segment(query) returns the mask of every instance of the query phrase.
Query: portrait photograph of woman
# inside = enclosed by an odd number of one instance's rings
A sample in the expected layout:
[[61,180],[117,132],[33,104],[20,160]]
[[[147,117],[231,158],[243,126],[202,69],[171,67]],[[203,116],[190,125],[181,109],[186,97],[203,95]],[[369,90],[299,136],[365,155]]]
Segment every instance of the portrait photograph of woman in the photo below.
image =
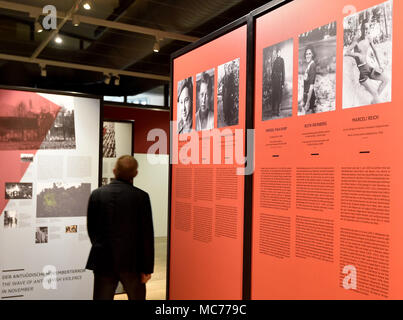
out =
[[193,77],[188,78],[178,82],[177,99],[177,124],[178,128],[177,133],[179,134],[188,133],[192,131],[193,125]]
[[299,48],[298,103],[298,116],[302,115],[333,111],[336,109],[336,32],[337,28],[336,21],[299,35]]

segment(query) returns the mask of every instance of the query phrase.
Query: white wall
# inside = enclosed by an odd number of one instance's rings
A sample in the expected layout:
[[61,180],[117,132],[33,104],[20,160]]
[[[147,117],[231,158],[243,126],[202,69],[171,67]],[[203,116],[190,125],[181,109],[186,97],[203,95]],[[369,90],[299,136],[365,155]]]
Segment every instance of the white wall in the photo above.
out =
[[136,158],[139,164],[138,174],[134,180],[134,185],[139,188],[145,191],[149,194],[151,202],[154,226],[154,233],[155,237],[167,237],[168,209],[169,165],[169,155],[153,155],[154,159],[158,159],[160,164],[151,164],[147,159],[147,154],[136,153],[132,156]]

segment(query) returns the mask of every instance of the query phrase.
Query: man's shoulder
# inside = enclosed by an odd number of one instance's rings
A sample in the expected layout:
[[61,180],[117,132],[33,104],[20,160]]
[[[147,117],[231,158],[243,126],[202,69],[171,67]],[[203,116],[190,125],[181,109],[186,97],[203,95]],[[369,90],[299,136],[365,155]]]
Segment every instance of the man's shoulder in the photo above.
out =
[[148,193],[145,191],[135,186],[132,186],[134,191],[135,192],[140,196],[146,198],[144,197],[149,197]]

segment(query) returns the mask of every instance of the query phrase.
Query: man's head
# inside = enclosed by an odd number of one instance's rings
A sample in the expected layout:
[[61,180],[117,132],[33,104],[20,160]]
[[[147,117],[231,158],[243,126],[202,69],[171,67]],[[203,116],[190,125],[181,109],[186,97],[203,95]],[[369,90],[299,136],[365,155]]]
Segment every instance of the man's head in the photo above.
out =
[[131,183],[133,182],[133,178],[137,175],[138,163],[136,159],[129,155],[124,155],[120,157],[119,157],[117,161],[113,170],[116,179],[123,180]]
[[273,52],[273,59],[275,60],[276,59],[278,55],[278,51],[277,47],[274,47]]
[[209,104],[210,95],[209,95],[211,88],[211,81],[210,77],[207,73],[203,73],[201,79],[199,95],[200,109],[201,112],[204,113],[208,111],[210,107]]

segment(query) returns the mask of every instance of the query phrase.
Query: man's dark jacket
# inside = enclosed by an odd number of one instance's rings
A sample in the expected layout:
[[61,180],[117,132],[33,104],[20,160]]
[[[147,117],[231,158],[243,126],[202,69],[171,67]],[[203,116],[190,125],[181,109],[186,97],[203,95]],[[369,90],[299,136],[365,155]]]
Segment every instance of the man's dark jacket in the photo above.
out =
[[140,272],[148,274],[153,273],[154,261],[154,239],[152,215],[150,201],[148,194],[140,189],[127,182],[119,180],[114,180],[109,184],[93,191],[90,197],[88,205],[87,225],[89,235],[92,245],[86,268],[94,271],[111,272]]

